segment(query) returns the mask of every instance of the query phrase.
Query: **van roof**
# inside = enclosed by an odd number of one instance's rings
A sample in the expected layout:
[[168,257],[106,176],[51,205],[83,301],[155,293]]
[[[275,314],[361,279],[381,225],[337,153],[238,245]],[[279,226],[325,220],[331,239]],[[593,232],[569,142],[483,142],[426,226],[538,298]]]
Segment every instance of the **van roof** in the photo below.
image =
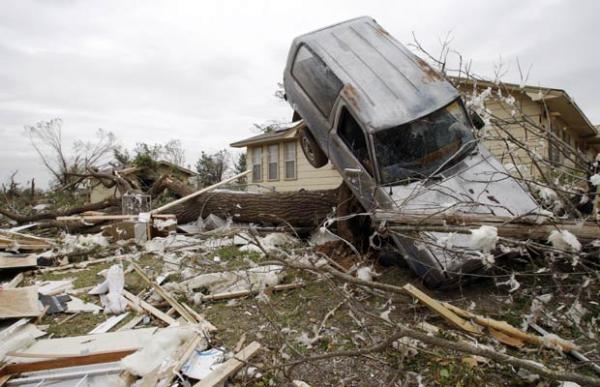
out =
[[371,132],[396,126],[414,120],[443,107],[459,96],[458,91],[439,73],[432,68],[423,60],[415,55],[390,35],[370,17],[360,17],[324,28],[298,37],[293,41],[296,46],[305,44],[320,56],[345,85],[342,91],[348,101],[353,105],[355,113]]

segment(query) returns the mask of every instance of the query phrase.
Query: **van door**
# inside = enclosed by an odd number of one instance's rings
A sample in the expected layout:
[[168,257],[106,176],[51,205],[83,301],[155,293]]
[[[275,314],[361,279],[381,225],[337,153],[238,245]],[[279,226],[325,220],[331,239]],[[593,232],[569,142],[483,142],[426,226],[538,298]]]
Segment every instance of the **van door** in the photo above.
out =
[[365,209],[369,210],[375,207],[374,196],[376,185],[374,177],[374,166],[366,133],[350,112],[345,104],[340,103],[335,123],[330,133],[330,160],[337,167],[345,182],[359,200]]

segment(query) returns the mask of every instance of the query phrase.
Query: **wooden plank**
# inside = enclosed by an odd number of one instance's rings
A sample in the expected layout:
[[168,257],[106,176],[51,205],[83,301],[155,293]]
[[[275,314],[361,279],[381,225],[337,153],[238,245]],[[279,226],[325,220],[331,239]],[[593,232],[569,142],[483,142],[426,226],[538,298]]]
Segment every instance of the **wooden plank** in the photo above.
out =
[[[183,351],[179,351],[181,355],[175,364],[167,369],[163,374],[165,376],[161,378],[160,385],[166,386],[170,386],[172,381],[179,373],[181,369],[186,363],[193,354],[197,347],[203,342],[204,338],[200,336],[196,336],[187,343],[187,344],[183,346]],[[206,349],[206,341],[204,347]]]
[[6,365],[0,369],[0,375],[10,375],[22,373],[78,366],[103,363],[118,361],[136,351],[137,350],[122,350],[124,351],[107,352],[69,357],[63,357],[56,359],[45,360],[27,363],[19,363]]
[[5,256],[0,256],[0,269],[5,269],[27,267],[32,267],[37,266],[37,254],[30,254],[25,257],[13,256],[15,257]]
[[174,298],[159,285],[154,281],[151,280],[146,274],[135,262],[131,261],[130,264],[142,279],[146,282],[166,301],[186,320],[190,323],[194,324],[198,322],[194,316]]
[[126,312],[119,315],[112,316],[105,321],[101,323],[91,330],[88,334],[94,334],[105,333],[107,332],[115,326],[126,317],[129,313],[130,312]]
[[36,286],[29,286],[31,287],[3,289],[0,293],[0,319],[27,317],[38,317],[42,315],[43,309],[38,299],[38,292]]
[[209,374],[205,378],[194,385],[194,387],[211,387],[218,386],[225,382],[229,377],[233,375],[242,368],[245,363],[260,350],[261,346],[258,342],[254,341],[239,352],[232,358],[228,360]]
[[208,187],[204,188],[189,195],[183,197],[151,211],[151,213],[154,217],[154,215],[164,211],[186,201],[216,188],[223,185],[238,179],[251,173],[251,170],[248,170],[227,179],[221,181]]
[[132,329],[136,326],[143,320],[146,315],[144,314],[140,314],[135,316],[130,320],[122,326],[116,330],[118,332]]
[[178,322],[173,318],[136,296],[126,290],[123,290],[123,295],[130,301],[148,312],[157,318],[163,321],[169,325],[178,325]]
[[8,236],[9,238],[14,239],[23,239],[32,241],[36,241],[43,242],[46,244],[52,244],[53,240],[52,239],[39,237],[14,231],[6,230],[0,230],[0,235]]
[[429,308],[440,315],[454,326],[458,328],[474,334],[480,334],[481,329],[462,318],[444,306],[438,301],[432,298],[417,288],[410,284],[407,284],[402,287],[408,293],[419,300]]
[[[128,215],[81,215],[67,216],[57,217],[55,221],[60,222],[85,221],[105,221],[109,220],[132,221],[138,221],[138,214],[130,214]],[[168,219],[176,219],[175,215],[171,214],[157,214],[152,217],[165,220]]]

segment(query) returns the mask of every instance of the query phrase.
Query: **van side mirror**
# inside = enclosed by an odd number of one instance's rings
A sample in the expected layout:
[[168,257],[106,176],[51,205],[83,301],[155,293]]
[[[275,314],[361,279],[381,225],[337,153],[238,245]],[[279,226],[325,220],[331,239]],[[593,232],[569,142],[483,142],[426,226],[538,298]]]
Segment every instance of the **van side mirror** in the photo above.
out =
[[475,110],[470,110],[469,112],[471,120],[475,128],[478,130],[482,129],[485,125],[485,123],[483,120]]

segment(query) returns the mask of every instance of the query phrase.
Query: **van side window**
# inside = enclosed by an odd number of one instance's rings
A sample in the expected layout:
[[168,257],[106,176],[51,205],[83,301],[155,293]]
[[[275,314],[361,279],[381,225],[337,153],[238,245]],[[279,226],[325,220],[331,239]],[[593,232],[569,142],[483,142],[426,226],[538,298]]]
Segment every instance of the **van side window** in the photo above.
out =
[[373,174],[372,162],[369,157],[367,145],[364,132],[356,121],[346,109],[343,108],[337,130],[339,136],[359,161],[372,176]]
[[297,52],[292,69],[292,75],[324,116],[328,117],[332,109],[336,99],[343,85],[342,83],[327,65],[318,57],[311,52],[304,44]]

